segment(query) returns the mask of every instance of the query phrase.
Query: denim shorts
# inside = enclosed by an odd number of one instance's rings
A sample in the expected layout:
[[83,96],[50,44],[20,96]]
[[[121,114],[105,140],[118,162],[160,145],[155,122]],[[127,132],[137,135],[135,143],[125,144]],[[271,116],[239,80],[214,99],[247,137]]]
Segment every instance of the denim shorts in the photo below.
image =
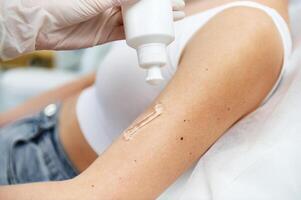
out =
[[59,181],[74,178],[78,173],[68,158],[60,142],[58,132],[58,120],[59,104],[51,104],[39,113],[31,117],[25,118],[4,127],[0,129],[0,185],[8,185],[25,183],[49,181]]

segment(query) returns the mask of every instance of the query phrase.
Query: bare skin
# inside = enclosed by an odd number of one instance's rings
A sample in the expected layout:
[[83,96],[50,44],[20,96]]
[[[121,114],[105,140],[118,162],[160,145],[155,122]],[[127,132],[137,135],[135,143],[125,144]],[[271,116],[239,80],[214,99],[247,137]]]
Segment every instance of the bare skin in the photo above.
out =
[[[238,120],[258,107],[273,86],[279,74],[283,57],[283,50],[279,35],[271,19],[262,12],[252,8],[234,8],[225,11],[214,18],[202,29],[195,36],[187,46],[183,55],[176,75],[154,103],[144,114],[150,113],[156,103],[164,104],[164,110],[161,115],[139,131],[131,141],[124,140],[122,136],[104,153],[98,158],[83,138],[78,126],[75,114],[76,95],[65,101],[61,115],[61,139],[66,150],[71,159],[80,171],[84,171],[81,175],[70,181],[34,184],[17,186],[0,187],[0,199],[12,200],[17,199],[26,200],[51,199],[132,199],[154,199],[168,187],[171,183],[204,154],[217,139]],[[261,2],[277,9],[287,20],[287,0],[262,0]],[[216,0],[214,5],[194,1],[187,13],[194,14],[195,5],[202,5],[198,11],[226,2]],[[79,154],[78,149],[85,149],[86,152]],[[70,129],[74,133],[70,137]],[[82,161],[86,154],[87,159]]]

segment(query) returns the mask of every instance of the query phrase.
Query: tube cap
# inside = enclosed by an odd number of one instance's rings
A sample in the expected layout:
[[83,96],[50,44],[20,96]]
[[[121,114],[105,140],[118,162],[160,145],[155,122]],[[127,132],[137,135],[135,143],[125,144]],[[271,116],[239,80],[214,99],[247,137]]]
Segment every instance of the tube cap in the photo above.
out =
[[162,75],[161,68],[162,67],[167,64],[168,60],[167,56],[166,45],[161,43],[148,43],[150,44],[145,44],[141,46],[137,49],[138,57],[140,66],[143,68],[148,70],[148,72],[146,80],[149,84],[154,85],[161,83],[164,79]]
[[152,85],[157,85],[163,81],[164,79],[162,75],[161,68],[160,66],[152,66],[152,67],[148,69],[146,81],[148,81],[146,82]]
[[166,46],[165,44],[155,43],[149,43],[151,44],[146,44],[141,46],[137,49],[138,57],[140,66],[147,69],[155,65],[162,66],[166,64],[167,62],[167,57]]

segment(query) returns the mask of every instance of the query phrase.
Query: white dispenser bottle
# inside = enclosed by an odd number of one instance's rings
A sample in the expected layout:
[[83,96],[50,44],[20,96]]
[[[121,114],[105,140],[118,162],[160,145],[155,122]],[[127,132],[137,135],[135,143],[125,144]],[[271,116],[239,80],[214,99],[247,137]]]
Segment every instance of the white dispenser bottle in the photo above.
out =
[[148,70],[146,81],[150,84],[154,85],[158,84],[164,79],[162,75],[161,68],[168,63],[167,49],[167,45],[174,41],[174,35],[173,17],[172,4],[171,0],[139,0],[138,2],[126,5],[122,7],[123,18],[127,43],[128,45],[137,50],[139,65]]

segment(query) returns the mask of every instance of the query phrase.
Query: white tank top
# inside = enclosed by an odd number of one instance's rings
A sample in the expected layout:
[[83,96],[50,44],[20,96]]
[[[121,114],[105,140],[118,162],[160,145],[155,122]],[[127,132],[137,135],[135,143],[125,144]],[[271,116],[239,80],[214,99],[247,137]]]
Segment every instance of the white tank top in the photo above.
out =
[[175,23],[176,40],[168,47],[168,52],[170,60],[169,64],[163,68],[163,74],[166,80],[162,85],[156,86],[151,86],[145,83],[145,71],[139,67],[135,50],[127,46],[125,41],[114,42],[110,52],[100,66],[97,74],[97,78],[95,85],[83,91],[80,96],[77,103],[77,116],[82,131],[86,139],[96,153],[100,154],[143,112],[153,101],[160,93],[176,72],[180,56],[183,50],[193,35],[211,19],[218,14],[226,9],[239,6],[251,7],[259,9],[263,11],[272,18],[282,38],[284,50],[284,62],[281,74],[275,86],[264,102],[268,99],[277,87],[284,71],[288,57],[291,54],[292,44],[290,33],[286,23],[280,15],[275,10],[257,3],[246,1],[239,1],[226,4],[222,6],[188,17],[181,21]]

